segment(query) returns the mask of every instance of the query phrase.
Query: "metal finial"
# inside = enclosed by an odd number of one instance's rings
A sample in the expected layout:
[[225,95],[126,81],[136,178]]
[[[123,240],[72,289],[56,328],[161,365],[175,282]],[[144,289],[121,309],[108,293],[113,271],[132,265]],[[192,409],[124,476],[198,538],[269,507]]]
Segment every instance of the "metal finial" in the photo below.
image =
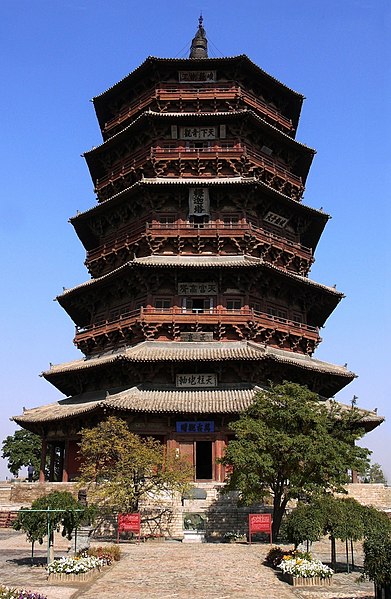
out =
[[195,36],[192,41],[189,58],[208,58],[207,42],[206,35],[203,25],[203,17],[201,12],[198,22],[198,29]]

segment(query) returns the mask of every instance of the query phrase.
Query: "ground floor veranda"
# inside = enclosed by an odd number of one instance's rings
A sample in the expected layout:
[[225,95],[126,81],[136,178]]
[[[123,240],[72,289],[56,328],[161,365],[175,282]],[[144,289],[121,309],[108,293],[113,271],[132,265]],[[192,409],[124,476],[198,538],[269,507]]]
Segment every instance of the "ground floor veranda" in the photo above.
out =
[[[212,419],[208,421],[180,422],[177,426],[178,432],[174,431],[170,433],[151,433],[140,430],[141,436],[151,436],[161,442],[168,451],[185,460],[192,466],[194,482],[205,482],[209,481],[224,482],[226,475],[226,469],[218,460],[224,456],[225,447],[232,435],[227,432],[209,432],[205,429],[213,429],[215,423]],[[54,482],[70,482],[77,478],[79,471],[79,447],[80,437],[75,438],[66,438],[62,440],[42,439],[41,462],[39,476],[39,483],[47,480]]]

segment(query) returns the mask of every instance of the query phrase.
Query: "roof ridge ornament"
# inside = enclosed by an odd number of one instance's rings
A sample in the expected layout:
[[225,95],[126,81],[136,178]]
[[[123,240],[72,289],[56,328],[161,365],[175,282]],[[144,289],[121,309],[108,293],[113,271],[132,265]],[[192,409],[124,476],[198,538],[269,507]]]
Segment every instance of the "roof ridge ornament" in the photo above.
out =
[[194,59],[204,58],[208,58],[207,40],[205,30],[203,26],[203,17],[200,13],[198,29],[195,36],[192,41],[190,50],[189,59],[196,58]]

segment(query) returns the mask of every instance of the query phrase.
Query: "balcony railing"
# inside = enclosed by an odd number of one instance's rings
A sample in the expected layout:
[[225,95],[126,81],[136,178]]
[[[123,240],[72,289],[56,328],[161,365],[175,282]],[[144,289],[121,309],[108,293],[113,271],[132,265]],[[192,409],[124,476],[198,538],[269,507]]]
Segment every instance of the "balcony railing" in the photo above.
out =
[[112,320],[101,320],[89,326],[76,328],[75,344],[90,338],[107,334],[135,324],[138,322],[148,324],[171,323],[192,325],[197,323],[205,325],[226,324],[242,324],[253,322],[266,328],[270,328],[284,332],[306,337],[315,341],[319,339],[319,331],[318,327],[287,319],[278,317],[252,309],[229,310],[225,308],[212,308],[205,310],[189,310],[178,307],[162,308],[143,308],[127,312]]
[[163,141],[152,147],[135,152],[121,162],[115,165],[106,176],[97,179],[95,190],[98,193],[107,186],[138,168],[149,160],[155,161],[164,160],[179,160],[186,161],[223,158],[240,160],[243,156],[247,156],[256,165],[274,176],[279,178],[295,187],[301,193],[303,189],[302,179],[288,170],[279,162],[270,158],[266,155],[250,146],[233,141],[221,142],[202,148],[187,147],[178,143]]
[[248,221],[235,223],[213,222],[200,224],[179,222],[169,223],[149,222],[143,221],[133,225],[131,229],[107,238],[105,243],[87,253],[87,262],[92,262],[132,244],[145,234],[155,237],[170,236],[193,237],[197,236],[206,238],[218,235],[222,237],[242,237],[246,234],[251,234],[260,240],[286,251],[297,253],[304,259],[311,260],[312,256],[312,250],[296,241],[290,240],[265,230]]
[[242,101],[259,112],[275,121],[288,131],[292,131],[293,128],[291,120],[284,116],[275,108],[251,92],[234,83],[217,83],[212,83],[199,85],[185,84],[180,85],[166,84],[160,84],[156,87],[149,90],[130,103],[115,116],[106,122],[103,131],[108,132],[115,127],[130,119],[136,114],[145,108],[155,100],[168,102],[172,101],[187,102],[201,100],[207,100],[220,101],[224,100],[233,101]]

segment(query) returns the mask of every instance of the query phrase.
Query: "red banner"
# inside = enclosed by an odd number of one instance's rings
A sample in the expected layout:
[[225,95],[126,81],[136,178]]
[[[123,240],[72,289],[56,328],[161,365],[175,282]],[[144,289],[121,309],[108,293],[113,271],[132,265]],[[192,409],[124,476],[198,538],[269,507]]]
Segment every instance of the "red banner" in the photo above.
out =
[[270,543],[272,543],[272,518],[270,514],[249,514],[249,540],[251,544],[251,535],[258,533],[265,533],[269,534],[270,538]]
[[131,532],[138,535],[138,539],[140,540],[141,518],[140,513],[118,513],[118,523],[117,542],[119,542],[119,536],[121,532]]

